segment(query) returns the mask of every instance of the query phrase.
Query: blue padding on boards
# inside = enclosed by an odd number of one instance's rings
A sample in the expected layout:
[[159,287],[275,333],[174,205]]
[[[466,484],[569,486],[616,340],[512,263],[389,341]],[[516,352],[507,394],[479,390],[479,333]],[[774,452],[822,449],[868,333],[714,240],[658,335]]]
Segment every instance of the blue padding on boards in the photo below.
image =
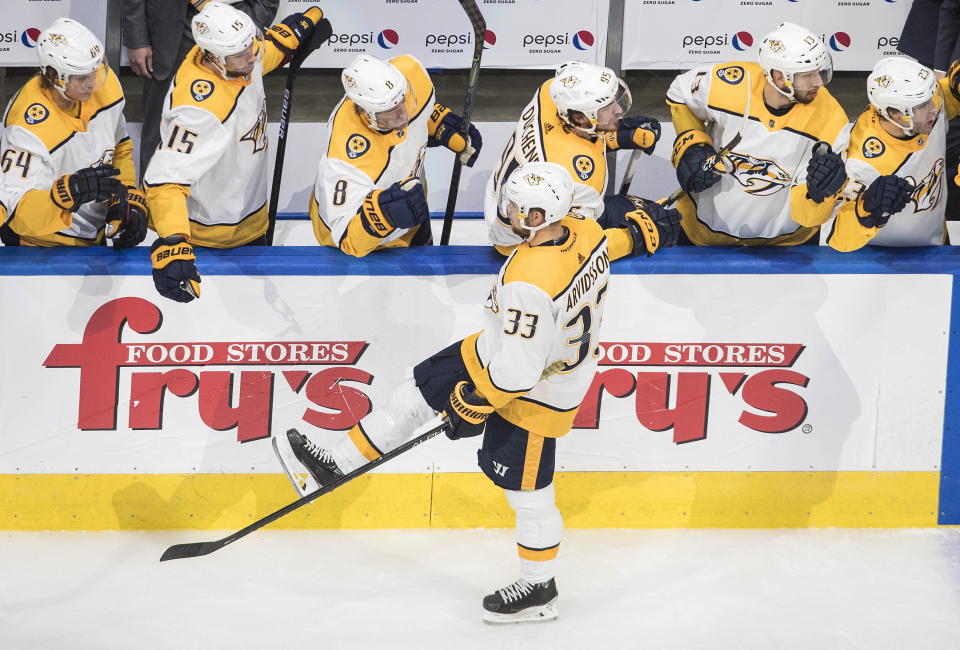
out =
[[[840,253],[824,247],[801,246],[790,248],[711,248],[677,247],[658,252],[655,256],[620,260],[611,265],[614,274],[950,274],[960,269],[960,248],[948,246],[905,249],[870,248],[848,253]],[[299,247],[246,247],[229,250],[198,249],[198,266],[202,275],[416,275],[495,274],[504,259],[489,246],[439,246],[379,251],[358,260],[331,248],[315,246]],[[116,251],[108,247],[69,248],[0,247],[0,275],[149,275],[151,270],[147,247]]]
[[938,524],[960,525],[960,399],[960,322],[960,283],[954,275],[952,288],[950,327],[945,394],[945,404],[938,518]]

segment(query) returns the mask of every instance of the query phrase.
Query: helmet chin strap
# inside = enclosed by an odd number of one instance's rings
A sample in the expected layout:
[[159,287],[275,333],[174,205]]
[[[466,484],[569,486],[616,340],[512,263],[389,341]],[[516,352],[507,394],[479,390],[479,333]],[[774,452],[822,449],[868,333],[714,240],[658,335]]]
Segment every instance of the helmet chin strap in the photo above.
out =
[[794,103],[797,102],[793,85],[793,74],[780,71],[783,76],[787,90],[780,88],[774,80],[771,70],[767,75],[767,79],[776,91]]
[[909,109],[901,114],[909,121],[909,126],[904,126],[889,116],[889,107],[880,112],[881,117],[897,127],[903,131],[904,135],[910,137],[916,135],[915,130],[915,124],[912,113],[912,109]]

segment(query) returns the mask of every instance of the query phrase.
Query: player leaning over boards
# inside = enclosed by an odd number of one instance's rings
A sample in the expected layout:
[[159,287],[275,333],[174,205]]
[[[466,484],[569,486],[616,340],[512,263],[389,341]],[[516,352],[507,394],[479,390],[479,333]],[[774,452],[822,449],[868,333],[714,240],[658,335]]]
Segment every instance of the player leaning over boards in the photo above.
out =
[[557,617],[554,566],[562,531],[562,518],[555,504],[553,481],[556,439],[567,433],[595,373],[597,345],[609,275],[607,240],[595,221],[570,213],[574,183],[564,168],[554,163],[527,163],[515,169],[501,187],[500,208],[526,236],[503,265],[484,307],[484,329],[446,348],[418,364],[385,405],[364,418],[330,449],[322,449],[294,430],[276,442],[288,474],[302,463],[321,486],[401,445],[438,413],[446,412],[451,426],[446,434],[452,439],[484,435],[478,455],[480,469],[504,491],[516,514],[517,541],[521,567],[521,579],[483,599],[485,619],[495,622],[548,619]]
[[608,183],[605,153],[620,149],[640,149],[649,154],[653,152],[660,135],[660,124],[655,118],[641,117],[624,118],[631,105],[631,95],[626,85],[611,69],[586,63],[568,62],[559,66],[554,77],[541,85],[532,100],[523,111],[514,133],[507,142],[499,167],[492,175],[486,186],[484,213],[490,241],[502,254],[508,254],[524,237],[513,230],[509,218],[497,210],[497,197],[503,182],[518,165],[525,162],[542,161],[553,162],[564,166],[575,180],[573,211],[598,221],[605,230],[612,259],[640,254],[651,255],[658,249],[673,246],[679,233],[679,214],[640,197],[615,195],[604,196]]
[[[841,154],[846,150],[849,123],[842,108],[824,87],[832,75],[832,61],[820,37],[795,24],[783,23],[765,37],[759,47],[759,62],[736,62],[699,66],[676,77],[666,95],[677,135],[672,157],[681,188],[685,190],[678,202],[684,233],[695,245],[794,245],[809,240],[832,215],[838,193],[846,179]],[[749,115],[738,146],[714,166],[703,169],[716,150],[731,141],[741,124],[749,92]],[[813,147],[820,140],[832,146],[830,153],[812,156]]]
[[420,61],[405,54],[386,61],[364,54],[356,57],[343,71],[341,77],[346,95],[330,115],[325,155],[321,158],[309,209],[315,235],[321,245],[336,247],[350,255],[361,257],[376,249],[431,244],[428,207],[423,185],[419,182],[426,148],[443,145],[457,154],[465,165],[472,167],[482,146],[480,132],[470,123],[466,140],[460,135],[464,119],[436,101],[432,81]]
[[861,114],[854,125],[847,154],[846,169],[849,179],[843,193],[846,199],[828,230],[827,242],[833,248],[843,251],[855,250],[867,244],[887,246],[941,245],[945,240],[946,176],[945,163],[947,122],[960,113],[960,94],[957,87],[958,70],[955,65],[948,78],[937,81],[932,70],[908,58],[883,58],[875,66],[867,81],[867,93],[871,106]]
[[123,115],[125,98],[117,77],[105,62],[102,42],[82,24],[67,18],[59,18],[39,36],[37,47],[40,69],[10,101],[4,119],[0,162],[3,168],[9,219],[0,232],[6,245],[61,246],[86,246],[102,244],[105,235],[111,238],[115,249],[135,246],[143,240],[146,230],[146,202],[138,189],[132,155],[133,148]]
[[161,142],[144,175],[152,226],[160,236],[151,249],[154,282],[161,295],[179,302],[188,302],[199,295],[200,277],[196,267],[193,246],[220,248],[265,244],[267,225],[267,112],[262,76],[285,64],[299,47],[311,47],[310,35],[324,14],[315,6],[302,13],[293,13],[263,34],[249,16],[222,2],[208,2],[192,20],[192,32],[197,45],[188,53],[172,81],[161,122]]

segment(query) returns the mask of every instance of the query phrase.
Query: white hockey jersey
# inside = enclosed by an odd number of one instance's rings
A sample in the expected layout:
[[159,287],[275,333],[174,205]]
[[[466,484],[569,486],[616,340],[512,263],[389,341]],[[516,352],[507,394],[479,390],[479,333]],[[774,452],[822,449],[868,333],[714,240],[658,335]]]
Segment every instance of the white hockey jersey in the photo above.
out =
[[4,201],[8,208],[9,227],[20,236],[21,244],[43,246],[81,246],[98,244],[103,238],[108,202],[84,204],[75,212],[64,211],[50,199],[50,189],[57,178],[85,168],[101,164],[113,164],[121,171],[119,178],[126,186],[137,187],[132,154],[133,146],[128,134],[123,114],[125,99],[117,76],[108,68],[105,84],[86,101],[78,103],[76,115],[62,110],[41,87],[39,75],[32,77],[10,101],[5,113],[0,158],[4,174]]
[[[835,218],[826,228],[826,242],[833,248],[843,251],[855,250],[867,244],[883,246],[909,246],[940,245],[945,241],[946,183],[951,182],[950,171],[945,168],[947,122],[960,113],[960,103],[950,93],[946,80],[941,80],[946,100],[944,110],[937,119],[931,133],[905,139],[892,136],[881,127],[881,117],[871,108],[861,114],[854,126],[847,155],[846,169],[849,179],[843,193],[845,200]],[[862,205],[862,193],[880,176],[892,174],[911,180],[914,188],[904,210],[892,216],[883,228],[868,228],[861,225],[858,217],[868,216]]]
[[376,249],[407,246],[418,229],[396,228],[384,237],[367,231],[358,212],[365,198],[372,192],[420,175],[428,139],[438,124],[434,88],[429,76],[419,61],[412,56],[402,55],[389,60],[407,79],[410,90],[407,94],[407,109],[411,119],[406,128],[385,133],[372,129],[364,118],[359,115],[353,101],[345,96],[331,114],[325,152],[320,161],[309,210],[316,238],[321,245],[336,247],[348,254],[361,257]]
[[798,244],[810,238],[819,226],[830,218],[836,201],[828,200],[818,205],[806,198],[806,168],[814,143],[825,140],[838,152],[845,152],[849,134],[847,118],[842,108],[825,88],[821,88],[813,102],[793,105],[785,114],[777,115],[764,104],[763,91],[766,81],[762,68],[756,62],[732,62],[697,67],[676,77],[669,88],[667,96],[677,133],[673,154],[674,167],[686,149],[703,141],[719,149],[733,138],[740,126],[748,92],[750,96],[750,114],[739,144],[728,156],[730,171],[722,174],[719,182],[703,192],[683,196],[677,205],[683,216],[683,228],[692,242],[699,245],[735,245]]
[[488,180],[484,197],[484,215],[490,242],[506,255],[512,247],[522,243],[523,239],[511,230],[509,220],[506,216],[498,214],[497,197],[501,185],[516,167],[525,162],[552,162],[562,165],[569,171],[574,182],[573,212],[597,220],[604,211],[603,196],[607,187],[606,146],[603,138],[585,139],[568,129],[560,119],[549,91],[552,79],[542,84],[530,103],[524,108],[514,133],[507,142],[498,167]]
[[165,99],[165,109],[162,117],[160,144],[143,176],[153,227],[161,237],[184,233],[194,245],[228,249],[249,242],[266,233],[268,225],[267,210],[268,165],[267,112],[262,76],[285,62],[285,54],[269,39],[265,39],[264,56],[247,79],[226,80],[201,64],[201,50],[196,46],[189,52],[177,72]]
[[598,340],[609,277],[609,256],[604,232],[595,221],[571,214],[559,222],[568,228],[569,236],[561,242],[531,247],[525,243],[518,246],[503,265],[484,309],[485,326],[483,331],[465,338],[461,346],[461,353],[470,376],[478,390],[507,421],[539,435],[555,438],[566,434],[593,379],[599,359]]

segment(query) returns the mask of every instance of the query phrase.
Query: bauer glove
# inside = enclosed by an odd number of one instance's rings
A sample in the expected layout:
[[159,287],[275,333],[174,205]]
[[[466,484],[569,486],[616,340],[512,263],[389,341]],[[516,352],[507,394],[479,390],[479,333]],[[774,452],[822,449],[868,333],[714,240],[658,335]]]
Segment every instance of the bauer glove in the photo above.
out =
[[430,117],[428,129],[432,134],[428,139],[428,146],[443,146],[458,154],[462,164],[472,168],[482,147],[482,138],[477,128],[471,123],[467,125],[467,136],[466,141],[462,134],[465,121],[462,117],[453,113],[451,109],[437,102]]
[[896,175],[879,176],[859,197],[856,206],[857,219],[864,228],[882,228],[889,220],[891,215],[901,212],[905,208],[914,187],[905,179]]
[[720,180],[720,174],[714,169],[703,170],[704,165],[711,156],[715,156],[717,152],[713,146],[705,143],[698,143],[687,148],[682,155],[677,164],[676,173],[679,184],[687,193],[698,193],[707,190]]
[[267,30],[266,35],[287,58],[296,54],[300,62],[326,41],[332,33],[332,28],[329,21],[323,17],[323,12],[318,6],[311,6],[306,12],[290,14],[279,23]]
[[142,192],[134,188],[123,186],[118,196],[110,205],[107,212],[107,222],[105,228],[105,236],[112,239],[114,248],[122,249],[136,246],[142,242],[146,236],[147,222],[147,216],[146,197]]
[[409,229],[417,226],[429,219],[429,212],[423,188],[417,179],[413,178],[400,183],[395,183],[383,190],[374,190],[366,196],[359,210],[361,221],[365,230],[374,237],[384,238],[397,228]]
[[99,202],[111,200],[119,193],[122,186],[120,180],[114,177],[120,173],[118,169],[110,164],[81,169],[72,174],[65,175],[56,180],[50,190],[51,199],[60,209],[72,212],[76,212],[83,204],[94,201]]
[[450,425],[445,434],[452,440],[480,435],[483,433],[486,419],[494,412],[494,408],[484,398],[477,394],[474,385],[465,381],[460,381],[455,386],[449,397],[447,409],[445,413]]
[[151,248],[151,259],[153,267],[153,277],[156,289],[162,296],[178,302],[188,302],[200,296],[200,276],[196,268],[193,247],[180,236],[156,239]]

